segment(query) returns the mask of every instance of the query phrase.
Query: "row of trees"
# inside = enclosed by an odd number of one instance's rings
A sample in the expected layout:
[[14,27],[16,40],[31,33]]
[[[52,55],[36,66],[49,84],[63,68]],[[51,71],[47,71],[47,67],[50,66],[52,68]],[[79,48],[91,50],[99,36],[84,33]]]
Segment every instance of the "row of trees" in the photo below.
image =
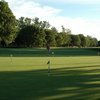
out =
[[71,30],[69,29],[65,29],[62,25],[62,32],[58,32],[56,28],[55,27],[51,27],[50,29],[50,24],[48,22],[44,21],[39,21],[39,18],[35,18],[31,20],[32,19],[28,18],[21,17],[18,21],[17,19],[19,31],[17,36],[15,40],[15,44],[14,45],[22,47],[43,47],[47,44],[50,44],[52,46],[58,46],[63,47],[61,46],[67,47],[71,46],[86,47],[90,47],[97,46],[98,42],[96,38],[93,38],[89,36],[84,36],[83,34],[79,34],[77,35],[71,34]]
[[22,17],[18,19],[16,19],[11,10],[9,7],[8,3],[3,0],[1,0],[0,3],[0,46],[3,47],[45,47],[46,44],[50,44],[51,46],[60,47],[71,47],[75,46],[80,47],[94,47],[100,45],[100,41],[99,41],[95,38],[90,37],[92,36],[85,36],[82,34],[75,35],[71,33],[71,30],[69,29],[64,28],[64,26],[60,26],[62,27],[62,32],[58,32],[58,30],[54,27],[53,27],[48,23],[50,22],[44,21],[40,21],[39,18],[35,17],[34,19]]

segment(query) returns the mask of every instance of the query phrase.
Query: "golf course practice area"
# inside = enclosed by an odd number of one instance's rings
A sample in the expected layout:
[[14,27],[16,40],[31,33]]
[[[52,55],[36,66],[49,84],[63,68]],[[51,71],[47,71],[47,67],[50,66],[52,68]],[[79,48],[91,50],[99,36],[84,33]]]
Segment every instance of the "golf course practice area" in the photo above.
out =
[[[99,51],[100,53],[100,48],[52,48],[49,54],[48,55],[48,51],[44,48],[27,49],[21,48],[0,48],[0,100],[100,100],[100,56]],[[48,74],[48,65],[50,68],[49,75]],[[49,65],[48,63],[50,60]]]

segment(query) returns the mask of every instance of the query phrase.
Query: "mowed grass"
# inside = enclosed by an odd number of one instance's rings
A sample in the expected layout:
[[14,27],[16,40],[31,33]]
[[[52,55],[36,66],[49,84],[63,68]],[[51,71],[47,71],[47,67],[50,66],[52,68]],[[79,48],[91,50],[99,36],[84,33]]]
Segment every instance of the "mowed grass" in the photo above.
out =
[[[73,57],[0,57],[0,100],[99,100],[100,98],[100,57],[98,56],[75,56]],[[48,67],[47,63],[49,59],[51,62],[51,73],[48,77],[48,73],[47,69]]]
[[[51,48],[51,51],[49,56],[57,57],[61,57],[76,56],[96,56],[100,55],[100,48]],[[40,48],[42,49],[36,48],[32,49],[26,48],[28,49],[22,48],[17,48],[19,49],[13,48],[0,48],[0,57],[10,57],[8,56],[13,55],[15,57],[48,57],[48,53],[46,49],[47,48]],[[52,53],[53,51],[53,55]]]
[[[45,48],[37,49],[19,49],[3,48],[5,49],[0,49],[0,100],[99,100],[100,98],[100,57],[98,53],[100,51],[99,48],[53,48],[49,56]],[[47,63],[50,59],[51,65],[51,72],[49,76],[48,75],[48,67]],[[54,52],[53,54],[51,53]]]

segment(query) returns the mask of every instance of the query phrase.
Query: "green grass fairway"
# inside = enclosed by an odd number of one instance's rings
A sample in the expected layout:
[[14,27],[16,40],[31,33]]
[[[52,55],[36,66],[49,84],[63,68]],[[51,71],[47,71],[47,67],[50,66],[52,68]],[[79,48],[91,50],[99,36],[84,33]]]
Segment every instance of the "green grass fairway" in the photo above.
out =
[[[100,48],[51,48],[50,56],[59,57],[65,57],[68,56],[66,57],[71,56],[98,56],[98,53],[100,56]],[[46,49],[44,48],[38,49],[40,48],[29,49],[28,47],[27,49],[21,48],[15,49],[17,48],[0,48],[0,57],[9,57],[11,54],[15,57],[47,57],[48,55],[48,53]],[[53,55],[52,53],[53,51]]]
[[[0,100],[100,100],[100,56],[84,56],[56,57],[16,57],[12,56],[14,57],[0,57]],[[47,69],[48,65],[47,64],[48,59],[49,60],[51,61],[51,72],[50,76],[48,76]]]

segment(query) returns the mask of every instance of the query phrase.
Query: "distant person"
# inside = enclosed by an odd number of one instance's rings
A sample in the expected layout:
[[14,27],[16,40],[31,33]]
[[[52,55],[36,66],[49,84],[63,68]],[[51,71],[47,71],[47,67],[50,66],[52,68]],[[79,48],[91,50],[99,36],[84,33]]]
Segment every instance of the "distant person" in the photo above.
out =
[[49,54],[50,52],[50,44],[48,44],[46,45],[48,52]]

